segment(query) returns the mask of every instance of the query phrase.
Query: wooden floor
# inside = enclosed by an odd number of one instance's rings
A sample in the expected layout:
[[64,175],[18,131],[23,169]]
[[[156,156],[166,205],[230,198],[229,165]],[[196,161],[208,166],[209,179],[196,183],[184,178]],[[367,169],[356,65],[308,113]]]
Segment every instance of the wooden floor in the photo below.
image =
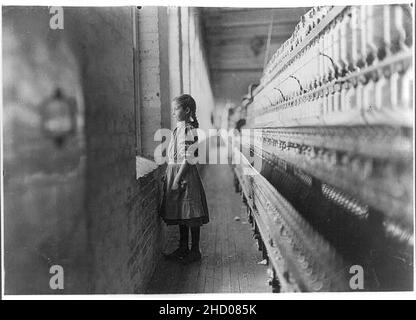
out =
[[[247,221],[247,215],[239,194],[234,191],[232,170],[229,165],[207,165],[201,172],[206,193],[210,212],[210,222],[201,228],[201,241],[202,261],[184,267],[177,262],[173,262],[162,259],[150,282],[147,293],[226,293],[271,292],[271,288],[267,283],[267,266],[259,263],[262,259],[262,255],[252,237],[251,225]],[[171,226],[169,230],[167,245],[165,251],[170,252],[176,248],[178,243],[178,233],[177,226]]]

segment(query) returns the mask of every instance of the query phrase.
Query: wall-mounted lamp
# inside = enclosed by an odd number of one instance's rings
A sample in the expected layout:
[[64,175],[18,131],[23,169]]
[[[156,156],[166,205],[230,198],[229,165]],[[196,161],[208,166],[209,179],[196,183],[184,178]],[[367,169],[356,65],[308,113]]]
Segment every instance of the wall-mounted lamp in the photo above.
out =
[[57,88],[51,97],[47,98],[41,105],[40,109],[41,115],[41,129],[45,136],[52,139],[57,147],[62,147],[68,137],[76,132],[76,104],[74,99],[67,97],[62,93],[61,89]]

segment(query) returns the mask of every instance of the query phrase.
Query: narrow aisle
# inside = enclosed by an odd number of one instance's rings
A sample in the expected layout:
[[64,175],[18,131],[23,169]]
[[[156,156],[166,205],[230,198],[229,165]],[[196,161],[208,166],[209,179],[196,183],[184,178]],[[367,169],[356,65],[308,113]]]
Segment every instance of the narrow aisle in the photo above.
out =
[[[267,283],[267,266],[258,263],[262,260],[262,253],[257,248],[257,244],[252,238],[251,226],[248,222],[245,208],[242,203],[240,195],[234,191],[232,168],[228,165],[207,165],[201,172],[206,193],[210,214],[210,223],[201,227],[201,241],[202,261],[186,266],[176,262],[161,260],[150,282],[147,293],[207,293],[272,292]],[[177,226],[169,227],[168,244],[165,250],[169,252],[176,248],[178,241],[178,235]]]

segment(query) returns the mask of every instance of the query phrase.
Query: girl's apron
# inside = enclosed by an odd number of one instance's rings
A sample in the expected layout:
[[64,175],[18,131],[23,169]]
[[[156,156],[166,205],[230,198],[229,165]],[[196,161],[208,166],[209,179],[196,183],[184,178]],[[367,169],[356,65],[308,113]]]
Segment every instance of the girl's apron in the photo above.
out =
[[[183,145],[185,150],[178,151],[178,140],[186,136],[182,133],[186,134],[194,128],[188,124],[184,125],[180,125],[173,131],[173,136],[169,145],[168,155],[169,161],[164,178],[162,200],[160,214],[167,225],[184,224],[190,226],[199,226],[209,222],[209,216],[207,203],[205,193],[199,173],[196,164],[188,164],[187,169],[177,190],[172,190],[171,188],[176,175],[180,168],[184,155],[187,152],[188,144]],[[198,141],[195,135],[194,143]]]

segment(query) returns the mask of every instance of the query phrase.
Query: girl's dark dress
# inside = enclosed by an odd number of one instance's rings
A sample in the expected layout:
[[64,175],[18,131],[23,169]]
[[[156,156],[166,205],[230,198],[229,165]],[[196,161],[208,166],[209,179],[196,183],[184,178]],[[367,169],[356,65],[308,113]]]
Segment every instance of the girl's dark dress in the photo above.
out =
[[168,163],[165,178],[161,210],[161,215],[166,224],[171,225],[183,224],[192,227],[200,226],[209,222],[209,216],[205,193],[196,165],[188,163],[187,169],[182,179],[183,182],[177,190],[171,190],[172,185],[176,175],[180,168],[183,161],[191,156],[188,150],[189,146],[198,141],[195,129],[189,124],[184,121],[179,121],[173,133],[168,149]]

